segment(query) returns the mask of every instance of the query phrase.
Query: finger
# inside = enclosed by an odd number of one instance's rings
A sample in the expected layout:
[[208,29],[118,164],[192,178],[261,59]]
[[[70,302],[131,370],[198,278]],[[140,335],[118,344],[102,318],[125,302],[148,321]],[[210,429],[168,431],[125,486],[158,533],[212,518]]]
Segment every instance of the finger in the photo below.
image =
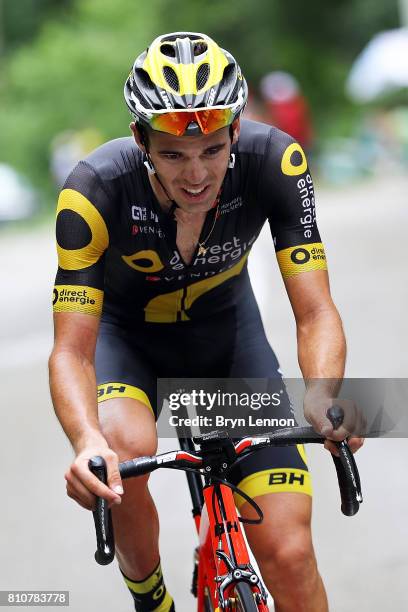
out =
[[319,413],[316,414],[317,410],[315,413],[310,414],[308,420],[311,424],[317,433],[326,437],[330,436],[331,437],[334,431],[333,426],[330,421],[325,414]]
[[338,457],[339,457],[339,453],[338,448],[334,442],[330,440],[326,439],[324,444],[324,448],[329,451],[334,455]]
[[365,439],[360,437],[353,437],[348,440],[348,444],[350,449],[352,453],[355,453],[363,446]]
[[108,486],[116,493],[120,495],[124,493],[122,482],[119,471],[118,459],[116,454],[112,454],[112,455],[106,458],[107,472],[107,476]]
[[348,430],[343,426],[340,426],[339,429],[335,430],[330,434],[326,437],[330,440],[334,441],[339,442],[347,438],[350,434]]
[[90,504],[88,501],[83,499],[82,497],[78,496],[74,488],[69,485],[71,484],[67,483],[67,495],[82,507],[86,509],[87,510],[92,510],[96,509],[94,504]]
[[74,473],[70,472],[66,477],[67,483],[67,492],[69,488],[74,493],[76,497],[82,500],[83,504],[90,508],[95,508],[96,496],[90,492],[82,483],[77,477]]
[[[67,486],[67,492],[68,496],[76,501],[80,505],[84,508],[88,510],[94,511],[96,508],[96,500],[97,500],[96,496],[92,496],[91,501],[88,497],[79,496],[75,489],[68,485]],[[115,499],[113,502],[108,502],[108,508],[110,509],[120,504],[120,499],[119,501]]]
[[102,497],[108,501],[108,503],[113,502],[118,499],[120,504],[121,497],[99,480],[88,468],[88,458],[74,463],[71,468],[71,472],[81,481],[85,488],[98,497]]

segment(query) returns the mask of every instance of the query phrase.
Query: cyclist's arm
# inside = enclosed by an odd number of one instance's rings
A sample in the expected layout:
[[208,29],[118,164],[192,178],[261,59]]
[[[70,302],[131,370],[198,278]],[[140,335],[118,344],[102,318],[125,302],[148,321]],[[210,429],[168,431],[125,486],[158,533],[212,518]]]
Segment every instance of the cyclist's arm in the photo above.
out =
[[314,186],[305,155],[301,147],[290,137],[272,129],[270,141],[267,148],[261,176],[262,195],[271,229],[277,258],[296,320],[299,363],[308,388],[305,400],[305,416],[319,432],[335,438],[344,438],[347,432],[341,427],[335,435],[332,426],[326,415],[326,410],[330,406],[331,398],[335,398],[344,373],[346,350],[346,345],[340,317],[330,295],[326,258],[316,221]]
[[[54,314],[55,343],[49,362],[51,394],[56,414],[74,449],[76,457],[66,474],[68,495],[88,510],[94,507],[94,494],[103,497],[110,503],[119,503],[120,495],[114,491],[114,487],[121,486],[121,481],[118,469],[118,457],[109,447],[100,429],[98,418],[94,356],[99,321],[98,317],[80,313],[69,313],[59,312]],[[106,462],[108,475],[108,487],[102,484],[88,469],[88,460],[95,455],[103,456]]]
[[340,317],[331,297],[327,271],[319,270],[303,273],[285,278],[284,281],[294,314],[297,327],[298,355],[299,363],[304,379],[310,381],[314,379],[328,379],[327,385],[330,393],[336,393],[337,389],[329,380],[341,380],[344,374],[346,351],[346,342]]
[[[332,405],[332,398],[336,398],[339,390],[344,372],[346,352],[346,343],[341,320],[330,294],[327,271],[313,271],[289,277],[284,280],[296,321],[299,364],[307,386],[304,404],[305,416],[316,430],[334,440],[344,439],[351,431],[360,431],[363,427],[362,416],[355,405],[350,402],[343,406],[345,413],[345,426],[334,432],[331,424],[326,418],[327,409]],[[361,437],[351,437],[348,442],[352,452],[356,452],[364,442]],[[326,440],[325,447],[338,455],[336,446]]]
[[[103,303],[104,273],[104,256],[109,243],[109,202],[97,174],[86,164],[80,163],[70,176],[59,196],[56,229],[58,260],[58,269],[55,283],[53,303],[55,332],[55,342],[50,361],[50,380],[51,392],[56,413],[75,450],[76,458],[66,474],[68,494],[86,508],[93,508],[95,495],[104,497],[111,503],[120,501],[120,496],[111,489],[121,484],[116,453],[110,450],[98,424],[97,397],[94,356],[100,316]],[[88,469],[88,461],[94,455],[102,455],[107,463],[109,488],[102,484]]]
[[57,416],[76,453],[80,452],[87,446],[94,443],[106,444],[101,432],[98,421],[94,356],[99,322],[99,318],[79,313],[69,313],[59,312],[54,314],[54,332],[55,338],[54,347],[49,361],[50,371],[50,388],[53,402]]

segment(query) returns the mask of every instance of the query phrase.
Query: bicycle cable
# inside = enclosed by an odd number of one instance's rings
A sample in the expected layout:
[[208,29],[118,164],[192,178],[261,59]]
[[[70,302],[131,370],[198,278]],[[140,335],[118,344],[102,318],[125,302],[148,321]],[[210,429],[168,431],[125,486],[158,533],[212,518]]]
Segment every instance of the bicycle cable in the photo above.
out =
[[[241,497],[251,505],[260,518],[254,519],[238,517],[239,522],[243,524],[261,524],[264,517],[263,512],[257,503],[248,495],[243,491],[233,484],[228,481],[213,475],[211,475],[211,479],[230,488],[230,489]],[[180,471],[187,471],[200,474],[200,475],[205,476],[200,470],[199,468],[190,468],[174,466],[166,466],[162,465],[167,469],[172,469]]]

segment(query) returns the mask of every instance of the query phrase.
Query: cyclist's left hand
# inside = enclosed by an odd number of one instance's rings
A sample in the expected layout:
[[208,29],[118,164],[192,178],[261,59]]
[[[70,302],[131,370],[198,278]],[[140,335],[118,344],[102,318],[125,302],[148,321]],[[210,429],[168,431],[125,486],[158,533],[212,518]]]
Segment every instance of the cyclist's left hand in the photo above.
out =
[[[347,438],[350,449],[354,454],[364,443],[364,438],[357,435],[361,432],[365,430],[366,422],[364,416],[353,401],[339,399],[328,397],[319,390],[313,389],[306,392],[304,400],[304,414],[306,419],[314,428],[317,433],[324,435],[327,439],[324,444],[325,448],[337,456],[338,454],[337,448],[333,441],[341,441]],[[335,430],[327,415],[327,410],[334,405],[339,406],[344,410],[344,419],[342,424]]]

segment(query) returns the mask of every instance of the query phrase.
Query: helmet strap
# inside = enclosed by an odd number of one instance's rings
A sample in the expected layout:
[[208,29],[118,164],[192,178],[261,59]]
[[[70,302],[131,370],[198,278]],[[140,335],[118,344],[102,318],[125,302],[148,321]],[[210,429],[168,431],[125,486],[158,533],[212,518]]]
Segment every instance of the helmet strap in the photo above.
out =
[[166,196],[168,200],[171,204],[168,214],[171,214],[178,205],[169,195],[167,190],[161,180],[157,172],[154,167],[150,154],[145,143],[143,143],[145,147],[146,151],[146,155],[147,159],[144,162],[144,164],[147,169],[149,175],[155,177],[160,185]]

